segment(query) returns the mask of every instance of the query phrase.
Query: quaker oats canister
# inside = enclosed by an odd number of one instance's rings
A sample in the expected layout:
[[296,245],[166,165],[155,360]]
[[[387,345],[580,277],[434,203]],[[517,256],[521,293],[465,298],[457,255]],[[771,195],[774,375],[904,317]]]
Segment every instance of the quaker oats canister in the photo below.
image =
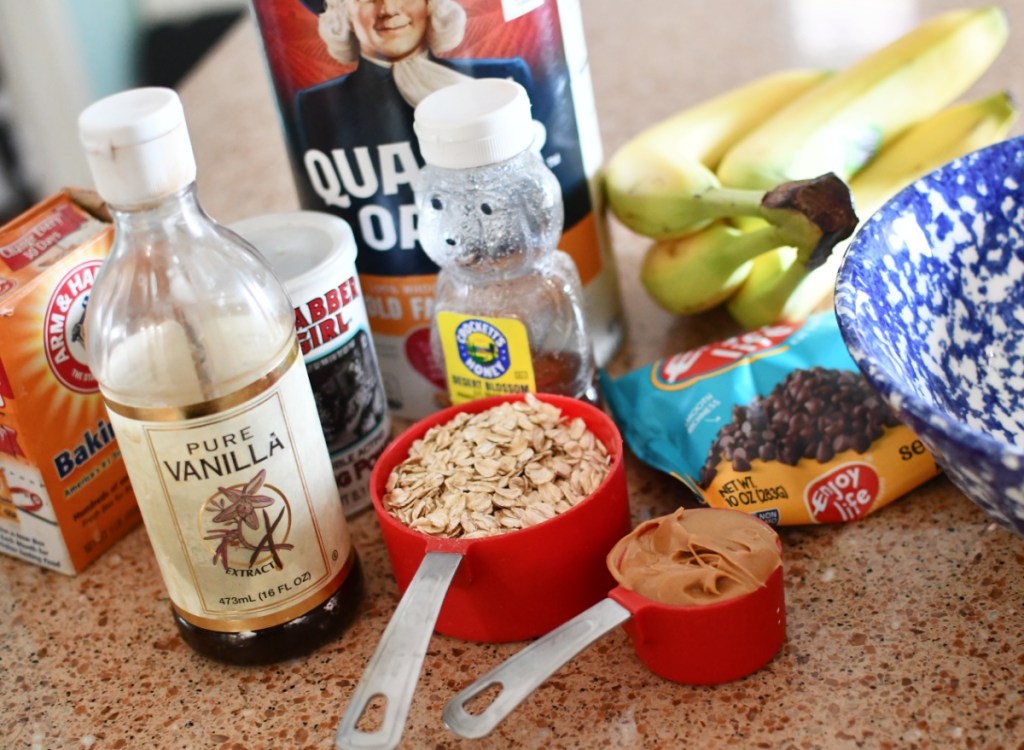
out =
[[606,364],[619,346],[623,331],[618,285],[595,179],[602,155],[578,0],[251,0],[282,121],[302,207],[332,213],[351,224],[358,250],[357,266],[389,404],[393,415],[417,420],[445,403],[444,370],[431,356],[429,336],[437,268],[420,248],[412,187],[423,163],[412,126],[415,105],[434,90],[470,78],[511,78],[526,87],[534,117],[543,127],[542,157],[560,181],[566,219],[559,247],[573,257],[583,283],[585,314],[598,365]]
[[370,506],[368,485],[372,467],[390,438],[391,424],[358,276],[355,269],[356,249],[352,231],[344,220],[329,214],[310,211],[296,211],[255,216],[233,224],[231,228],[256,247],[282,280],[294,307],[298,339],[310,379],[345,513],[348,517]]

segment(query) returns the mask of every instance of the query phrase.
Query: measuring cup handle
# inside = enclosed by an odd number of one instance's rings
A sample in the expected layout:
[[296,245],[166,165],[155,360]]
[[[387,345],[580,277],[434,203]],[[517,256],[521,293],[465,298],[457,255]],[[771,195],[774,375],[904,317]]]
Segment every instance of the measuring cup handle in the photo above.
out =
[[[335,746],[344,750],[391,750],[399,743],[426,651],[446,592],[462,559],[461,553],[428,552],[423,559],[394,612],[355,690],[336,731]],[[356,725],[373,698],[379,696],[385,699],[379,728],[372,733],[357,730]]]
[[[444,722],[452,732],[466,738],[479,738],[485,736],[529,694],[566,662],[595,640],[630,617],[632,613],[612,599],[605,599],[537,640],[467,687],[448,702],[443,711]],[[501,686],[501,691],[494,700],[479,713],[471,714],[465,708],[466,704],[492,686]]]

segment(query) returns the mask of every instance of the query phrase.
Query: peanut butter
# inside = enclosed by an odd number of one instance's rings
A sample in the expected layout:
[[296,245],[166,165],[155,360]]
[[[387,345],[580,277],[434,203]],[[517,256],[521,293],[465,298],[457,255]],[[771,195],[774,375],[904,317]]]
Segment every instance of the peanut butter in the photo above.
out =
[[621,586],[659,603],[671,605],[704,605],[741,596],[759,589],[782,562],[776,532],[755,518],[739,511],[709,508],[686,510],[681,508],[674,513],[645,522],[617,543],[607,557],[608,567]]

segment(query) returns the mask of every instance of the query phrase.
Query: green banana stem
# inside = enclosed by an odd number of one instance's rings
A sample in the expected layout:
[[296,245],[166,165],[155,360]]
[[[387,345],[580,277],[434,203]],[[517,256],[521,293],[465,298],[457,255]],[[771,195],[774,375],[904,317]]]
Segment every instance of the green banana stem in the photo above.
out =
[[759,229],[738,234],[730,240],[727,246],[722,249],[723,253],[727,253],[732,265],[737,267],[765,253],[787,244],[786,239],[787,231],[777,226],[768,226]]
[[761,190],[737,189],[718,186],[708,188],[693,196],[694,200],[702,206],[701,215],[710,219],[730,218],[738,216],[763,217],[762,203],[768,192]]
[[858,221],[853,209],[852,199],[848,185],[831,173],[812,179],[787,182],[767,191],[712,187],[707,188],[695,197],[703,207],[702,214],[714,218],[730,218],[739,216],[758,217],[766,221],[776,230],[780,242],[775,246],[792,246],[797,248],[800,260],[810,268],[820,265],[828,256],[835,244],[850,236]]

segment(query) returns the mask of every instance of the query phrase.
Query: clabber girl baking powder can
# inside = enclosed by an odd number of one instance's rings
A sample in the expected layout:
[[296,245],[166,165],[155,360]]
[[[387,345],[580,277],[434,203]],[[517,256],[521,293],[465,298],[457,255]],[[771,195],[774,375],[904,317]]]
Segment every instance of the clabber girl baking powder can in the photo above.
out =
[[442,406],[446,400],[443,366],[432,359],[429,342],[436,268],[418,244],[413,184],[423,163],[412,127],[414,106],[435,89],[471,78],[510,78],[525,86],[530,98],[542,156],[561,182],[566,221],[560,247],[573,257],[583,282],[585,313],[599,366],[608,362],[624,336],[618,284],[595,179],[602,155],[578,0],[251,0],[282,120],[300,201],[305,209],[335,213],[352,225],[358,250],[357,267],[388,400],[393,415],[416,420]]
[[369,479],[374,464],[390,439],[391,425],[359,280],[355,269],[356,247],[352,231],[343,219],[323,212],[299,211],[259,215],[237,222],[230,227],[259,250],[281,280],[294,307],[297,336],[314,394],[320,420],[332,462],[335,478],[346,516],[354,515],[370,506]]

